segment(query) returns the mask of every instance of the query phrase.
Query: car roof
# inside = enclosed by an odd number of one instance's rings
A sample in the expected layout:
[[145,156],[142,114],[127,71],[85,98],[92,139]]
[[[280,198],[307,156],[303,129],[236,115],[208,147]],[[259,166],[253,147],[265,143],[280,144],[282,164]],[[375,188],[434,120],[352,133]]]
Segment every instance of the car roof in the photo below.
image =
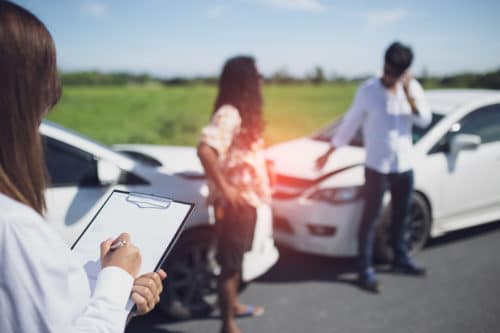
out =
[[108,158],[126,169],[131,168],[135,165],[135,162],[126,156],[116,152],[99,142],[89,138],[77,132],[47,120],[43,120],[40,126],[40,134],[48,136],[96,155],[100,157]]
[[456,110],[459,107],[472,103],[478,103],[489,100],[496,99],[500,102],[500,90],[474,89],[434,89],[432,90],[426,90],[426,96],[433,112],[445,115]]

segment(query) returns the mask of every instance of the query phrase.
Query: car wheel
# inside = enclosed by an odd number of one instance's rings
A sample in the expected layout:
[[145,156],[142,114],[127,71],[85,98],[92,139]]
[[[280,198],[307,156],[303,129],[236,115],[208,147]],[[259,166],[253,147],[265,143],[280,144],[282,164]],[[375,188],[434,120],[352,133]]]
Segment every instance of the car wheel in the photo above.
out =
[[[429,207],[423,196],[417,193],[413,193],[411,201],[411,216],[406,231],[405,236],[408,246],[410,256],[411,256],[419,252],[425,245],[429,237],[431,224],[431,216]],[[377,228],[377,232],[375,248],[375,262],[384,264],[385,263],[391,263],[394,257],[391,245],[390,228],[390,211],[391,209],[389,204],[383,211],[382,220]]]
[[217,285],[217,277],[220,270],[215,259],[215,237],[214,232],[210,229],[202,229],[189,232],[180,238],[173,251],[163,266],[168,276],[164,283],[164,290],[159,307],[166,314],[176,319],[187,319],[207,315],[211,313],[215,307],[217,299],[216,295]]

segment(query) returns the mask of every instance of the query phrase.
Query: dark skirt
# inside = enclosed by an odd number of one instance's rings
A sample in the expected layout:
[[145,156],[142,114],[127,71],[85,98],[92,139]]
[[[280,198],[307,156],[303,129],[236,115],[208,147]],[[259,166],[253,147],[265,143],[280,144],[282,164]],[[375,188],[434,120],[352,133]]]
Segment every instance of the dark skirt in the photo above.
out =
[[217,242],[217,260],[223,273],[237,273],[241,271],[244,254],[252,248],[253,238],[255,228],[257,215],[256,208],[250,205],[246,205],[237,209],[232,208],[231,206],[219,201],[215,206]]

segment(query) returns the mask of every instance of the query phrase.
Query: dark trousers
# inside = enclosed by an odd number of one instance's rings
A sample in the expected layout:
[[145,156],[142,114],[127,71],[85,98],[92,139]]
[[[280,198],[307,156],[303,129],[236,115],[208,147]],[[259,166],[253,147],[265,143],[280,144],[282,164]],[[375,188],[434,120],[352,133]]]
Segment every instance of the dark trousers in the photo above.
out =
[[358,235],[358,256],[360,273],[363,273],[372,268],[373,253],[374,247],[376,226],[380,219],[382,208],[383,195],[388,188],[391,194],[391,239],[394,256],[395,261],[403,261],[407,259],[408,246],[405,237],[405,231],[410,212],[411,198],[414,181],[413,170],[401,173],[382,174],[372,169],[365,168],[365,184],[364,191],[365,205]]

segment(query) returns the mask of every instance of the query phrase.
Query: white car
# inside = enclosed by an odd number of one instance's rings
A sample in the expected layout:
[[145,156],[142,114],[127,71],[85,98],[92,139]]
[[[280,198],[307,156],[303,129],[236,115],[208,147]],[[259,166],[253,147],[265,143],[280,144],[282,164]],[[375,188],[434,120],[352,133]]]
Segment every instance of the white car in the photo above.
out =
[[[433,112],[432,124],[426,129],[413,128],[414,153],[415,189],[412,200],[412,214],[407,236],[412,254],[421,249],[429,237],[436,237],[450,231],[494,221],[500,219],[500,92],[489,90],[434,90],[426,93]],[[364,161],[365,155],[360,131],[349,145],[339,149],[333,153],[322,172],[315,170],[315,160],[328,148],[330,140],[338,125],[336,121],[315,135],[272,146],[268,151],[268,157],[274,161],[277,178],[277,185],[273,206],[275,240],[299,251],[317,254],[335,256],[355,256],[357,252],[357,233],[363,207]],[[377,231],[376,255],[383,260],[390,260],[391,251],[388,245],[388,234],[390,193],[384,199],[385,206],[382,220]]]
[[[39,128],[45,144],[45,158],[50,180],[50,184],[46,191],[47,208],[46,219],[62,236],[70,246],[89,222],[112,189],[117,189],[154,194],[194,203],[195,208],[188,220],[184,231],[167,260],[166,267],[169,276],[166,282],[166,289],[160,307],[171,314],[180,317],[188,317],[210,312],[215,304],[216,280],[218,269],[214,259],[214,239],[213,220],[205,202],[208,191],[201,164],[193,147],[173,147],[146,145],[119,145],[113,150],[78,134],[48,121],[44,121]],[[243,276],[243,280],[252,280],[265,272],[279,259],[272,237],[272,218],[258,220],[252,251],[245,254]]]

